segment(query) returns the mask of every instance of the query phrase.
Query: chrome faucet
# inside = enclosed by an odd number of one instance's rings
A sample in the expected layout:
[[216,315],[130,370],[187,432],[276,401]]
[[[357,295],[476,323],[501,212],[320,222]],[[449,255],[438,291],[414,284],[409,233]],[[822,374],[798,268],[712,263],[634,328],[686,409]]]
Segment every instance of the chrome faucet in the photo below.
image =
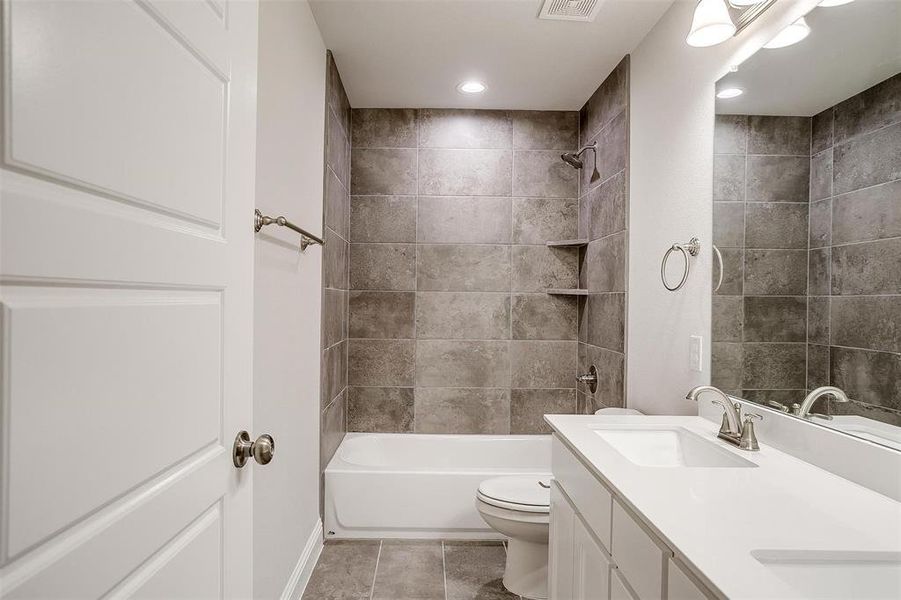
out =
[[742,423],[741,405],[733,402],[722,390],[713,386],[704,385],[693,388],[687,395],[685,399],[697,401],[701,393],[712,392],[720,397],[712,401],[724,408],[724,413],[718,437],[742,449],[751,451],[760,450],[754,430],[753,419],[762,419],[761,415],[754,413],[747,413]]
[[815,402],[821,397],[829,395],[833,396],[838,403],[847,403],[849,399],[845,392],[839,388],[832,386],[824,386],[815,389],[808,394],[800,405],[793,405],[793,411],[795,415],[802,418],[815,417],[831,420],[832,416],[824,414],[815,413],[811,413],[810,410]]

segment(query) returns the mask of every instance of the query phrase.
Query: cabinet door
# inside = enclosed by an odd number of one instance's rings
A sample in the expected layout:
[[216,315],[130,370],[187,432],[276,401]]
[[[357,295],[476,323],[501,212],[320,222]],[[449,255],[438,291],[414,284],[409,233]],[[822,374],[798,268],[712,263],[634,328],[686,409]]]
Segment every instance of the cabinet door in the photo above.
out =
[[577,517],[574,521],[573,539],[574,567],[573,593],[572,597],[576,600],[608,600],[610,596],[610,587],[609,583],[610,571],[610,562],[601,546],[593,537],[582,521]]
[[573,598],[573,582],[574,564],[573,553],[574,547],[573,530],[575,518],[575,511],[561,491],[557,483],[553,480],[550,495],[549,569],[549,596],[551,600],[569,600]]

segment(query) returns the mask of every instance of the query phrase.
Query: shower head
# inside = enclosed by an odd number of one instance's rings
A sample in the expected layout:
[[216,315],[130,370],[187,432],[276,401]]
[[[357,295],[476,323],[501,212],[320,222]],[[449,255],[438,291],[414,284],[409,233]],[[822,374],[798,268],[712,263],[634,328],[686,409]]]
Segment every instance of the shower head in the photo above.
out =
[[596,152],[597,142],[592,142],[594,143],[585,146],[575,153],[565,153],[561,154],[561,159],[575,169],[583,169],[584,164],[580,157],[587,150],[592,150],[596,159]]
[[560,155],[562,160],[576,169],[582,169],[583,163],[576,153],[564,153]]

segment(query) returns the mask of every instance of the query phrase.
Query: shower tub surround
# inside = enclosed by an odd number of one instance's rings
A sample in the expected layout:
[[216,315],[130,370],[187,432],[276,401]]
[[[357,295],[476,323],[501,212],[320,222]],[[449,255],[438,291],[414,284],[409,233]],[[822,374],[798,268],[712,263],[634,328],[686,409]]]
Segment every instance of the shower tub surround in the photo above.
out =
[[[439,109],[353,109],[352,118],[347,426],[349,431],[490,434],[548,433],[543,414],[587,412],[603,406],[623,406],[625,273],[628,60],[627,56],[579,112]],[[597,394],[577,393],[575,379],[581,361],[583,370],[593,361],[602,375]],[[597,172],[590,151],[583,156],[586,166],[581,172],[561,161],[560,154],[598,140]],[[590,291],[588,299],[545,294],[548,288],[580,288]],[[547,247],[546,241],[588,238],[587,249]]]

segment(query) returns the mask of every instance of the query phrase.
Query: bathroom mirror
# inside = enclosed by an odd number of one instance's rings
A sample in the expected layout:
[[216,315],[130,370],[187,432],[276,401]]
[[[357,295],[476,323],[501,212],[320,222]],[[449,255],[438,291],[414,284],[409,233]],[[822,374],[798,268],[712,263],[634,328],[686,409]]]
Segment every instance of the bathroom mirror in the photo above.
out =
[[[860,0],[836,6],[818,6],[794,25],[797,43],[762,49],[717,83],[713,195],[713,233],[714,237],[712,319],[712,384],[740,398],[901,450],[901,73],[901,2]],[[841,402],[834,396],[824,396],[808,407],[803,405],[806,395],[823,385],[842,388],[850,400]]]

